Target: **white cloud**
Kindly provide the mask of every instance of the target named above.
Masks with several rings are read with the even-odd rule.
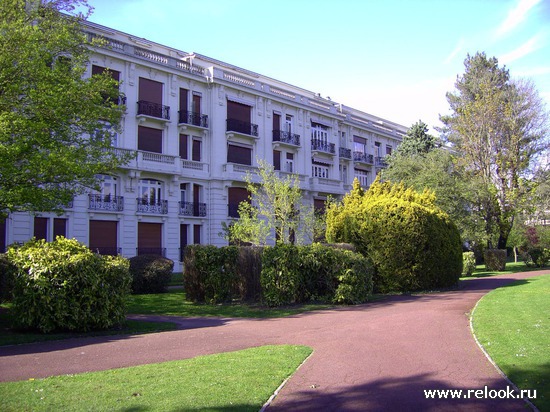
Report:
[[[526,17],[530,10],[543,0],[519,0],[516,6],[510,10],[507,17],[497,29],[496,32],[497,37],[503,36],[511,31],[526,19]]]
[[[526,42],[517,48],[499,57],[499,62],[503,64],[509,64],[514,61],[519,59],[539,49],[540,48],[539,39],[540,36],[536,35],[530,39]]]

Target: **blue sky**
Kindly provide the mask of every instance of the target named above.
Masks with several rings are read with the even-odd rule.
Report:
[[[187,52],[196,52],[298,86],[352,107],[407,126],[421,119],[432,128],[439,125],[439,115],[449,111],[445,93],[453,90],[457,75],[463,74],[466,55],[482,51],[508,68],[513,77],[531,78],[550,110],[550,0],[248,0],[88,0],[95,11],[88,20]]]

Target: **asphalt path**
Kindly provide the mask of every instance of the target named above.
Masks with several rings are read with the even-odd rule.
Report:
[[[286,383],[268,406],[266,411],[461,411],[523,411],[531,409],[524,401],[517,399],[477,399],[472,391],[469,399],[426,399],[425,390],[448,389],[477,390],[504,391],[511,385],[493,365],[476,343],[469,326],[469,314],[479,299],[491,290],[518,280],[548,273],[539,271],[474,279],[462,282],[459,290],[410,296],[395,296],[362,305],[310,312],[278,319],[188,318],[131,316],[137,318],[175,321],[180,327],[176,331],[130,336],[108,336],[0,347],[0,381],[11,381],[117,368],[182,359],[270,344],[294,344],[311,346],[315,351]]]

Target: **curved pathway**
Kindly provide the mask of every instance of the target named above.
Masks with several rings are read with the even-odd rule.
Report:
[[[180,330],[146,335],[87,338],[4,347],[0,347],[0,381],[7,381],[124,367],[140,364],[161,362],[269,344],[298,344],[312,346],[314,352],[285,385],[266,411],[320,411],[411,410],[434,411],[448,410],[487,411],[520,411],[528,409],[522,400],[485,400],[475,399],[445,400],[425,399],[424,389],[504,389],[508,384],[481,351],[470,332],[468,314],[482,296],[489,291],[513,281],[548,273],[541,271],[468,280],[461,285],[461,290],[424,295],[398,296],[362,305],[312,312],[276,319],[179,318]]]

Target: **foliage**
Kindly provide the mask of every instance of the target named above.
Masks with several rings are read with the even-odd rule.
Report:
[[[507,249],[486,249],[484,252],[484,259],[487,271],[504,271],[506,267],[507,253]]]
[[[7,254],[3,253],[0,256],[0,302],[4,301],[8,301],[12,299],[13,281],[13,276],[15,268],[13,264],[9,260]]]
[[[224,225],[224,236],[231,243],[239,244],[248,243],[255,245],[265,245],[274,232],[276,243],[295,243],[299,244],[313,240],[316,226],[320,222],[315,217],[312,205],[306,205],[303,198],[298,175],[294,174],[283,176],[279,175],[272,166],[263,160],[258,159],[258,184],[250,173],[246,175],[247,189],[250,194],[250,201],[241,202],[239,206],[239,219],[229,225]]]
[[[118,85],[108,73],[86,77],[89,49],[100,44],[99,40],[89,41],[79,24],[87,16],[61,13],[70,12],[76,6],[85,5],[85,1],[71,0],[42,1],[2,0],[0,6],[0,90],[0,185],[0,210],[10,212],[59,210],[72,200],[73,196],[98,183],[96,174],[111,170],[128,160],[125,156],[119,159],[111,148],[111,142],[118,129],[125,107],[118,105],[119,95]]]
[[[394,152],[387,159],[389,166],[395,157],[402,156],[408,157],[417,155],[421,155],[429,153],[437,147],[437,139],[428,133],[428,125],[420,120],[411,126],[408,130],[402,141]]]
[[[410,291],[446,287],[456,284],[462,271],[462,255],[460,235],[456,227],[445,213],[435,205],[435,195],[429,190],[419,193],[401,184],[381,183],[378,178],[365,193],[356,180],[352,191],[344,197],[341,203],[330,207],[327,214],[327,239],[332,242],[348,242],[354,244],[359,252],[366,256],[373,264],[375,271],[374,284],[375,290],[382,292],[397,291]]]
[[[19,247],[8,248],[8,258],[16,266],[13,295],[13,313],[16,327],[36,329],[45,333],[56,330],[85,331],[96,329],[106,329],[122,323],[125,319],[125,302],[130,283],[129,264],[127,260],[121,257],[102,256],[93,253],[85,246],[76,241],[58,237],[53,243],[34,239]]]
[[[166,288],[171,280],[174,263],[172,260],[156,255],[139,255],[129,259],[130,264],[129,268],[132,279],[131,289],[133,293],[137,294],[150,293],[161,293],[166,291]]]
[[[525,263],[527,267],[537,267],[542,268],[547,266],[550,259],[550,249],[541,247],[529,247],[521,250],[520,254],[522,259]]]
[[[344,304],[353,304],[365,302],[372,291],[372,270],[365,258],[358,254],[351,251],[318,244],[303,246],[285,245],[281,244],[274,247],[267,247],[264,251],[262,265],[261,282],[264,302],[270,306],[275,306],[314,301],[323,301]]]
[[[476,183],[478,198],[474,207],[483,215],[489,248],[497,239],[497,247],[501,249],[505,248],[514,218],[524,207],[525,197],[530,188],[525,179],[529,177],[537,163],[538,156],[547,145],[546,136],[548,129],[548,116],[541,98],[531,82],[520,80],[512,81],[507,68],[499,67],[497,58],[487,58],[483,52],[472,56],[468,55],[465,61],[465,73],[456,80],[454,93],[446,93],[452,114],[440,117],[445,126],[445,136],[459,154],[459,164]]]
[[[236,246],[218,247],[210,245],[189,245],[185,248],[183,264],[185,268],[184,275],[184,287],[187,297],[192,300],[198,302],[218,303],[223,302],[230,302],[233,297],[233,292],[237,274],[237,265],[238,249]]]
[[[475,252],[463,252],[463,265],[462,276],[471,276],[474,271],[476,268],[476,259],[474,253]]]

